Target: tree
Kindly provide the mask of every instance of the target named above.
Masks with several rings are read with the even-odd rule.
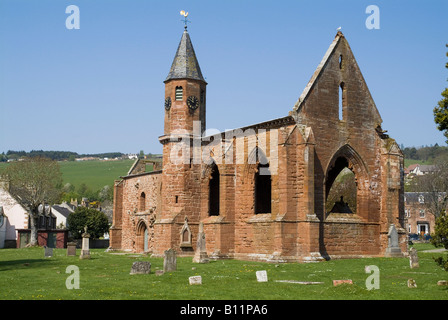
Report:
[[[77,239],[81,238],[85,226],[87,226],[88,233],[90,234],[92,238],[99,238],[109,231],[109,225],[107,216],[102,212],[91,208],[83,207],[78,207],[75,211],[68,216],[67,221],[67,225],[69,230],[74,238]]]
[[[444,135],[447,139],[446,141],[448,144],[448,88],[445,88],[445,89],[441,94],[443,98],[438,102],[438,106],[435,107],[433,111],[434,115],[434,119],[437,125],[438,130],[443,131],[444,131]],[[448,61],[444,67],[448,68]],[[448,51],[446,54],[447,58],[448,56]],[[448,47],[448,44],[445,46]]]
[[[9,193],[28,211],[30,224],[31,234],[30,245],[37,245],[37,235],[38,219],[39,215],[38,210],[39,205],[54,204],[58,199],[60,195],[60,188],[62,181],[62,175],[58,163],[50,159],[41,157],[26,158],[22,161],[12,163],[5,169],[1,178],[9,182]]]
[[[443,247],[448,250],[448,217],[446,213],[444,213],[436,219],[435,227],[435,231],[432,235],[431,242],[434,246],[439,247]],[[448,271],[448,258],[446,259],[439,257],[435,259],[437,263],[447,271]]]

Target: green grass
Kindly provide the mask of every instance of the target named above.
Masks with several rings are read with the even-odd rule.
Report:
[[[280,264],[271,264],[259,262],[230,260],[211,261],[207,264],[193,264],[191,258],[178,258],[177,271],[155,276],[155,270],[163,268],[163,259],[131,254],[119,255],[107,253],[102,249],[91,250],[91,260],[81,260],[77,257],[66,257],[66,249],[54,249],[54,257],[44,258],[44,248],[26,248],[22,249],[0,249],[0,299],[51,300],[61,299],[66,300],[80,299],[87,300],[125,300],[130,299],[167,300],[277,300],[360,299],[364,300],[377,299],[407,299],[414,300],[429,299],[448,300],[448,287],[437,286],[437,280],[448,280],[448,273],[436,265],[432,258],[440,254],[419,252],[420,269],[410,269],[408,258],[373,258],[346,260],[333,260],[319,263],[301,264],[294,263]],[[380,289],[367,291],[365,283],[369,274],[364,272],[367,265],[376,265],[380,271]],[[66,273],[66,268],[71,265],[78,266],[80,274],[80,289],[66,289],[66,280],[71,274]],[[128,275],[133,261],[151,261],[151,275]],[[287,280],[323,282],[323,284],[305,285],[275,282],[275,280]],[[257,283],[255,273],[259,270],[266,270],[269,282]],[[199,286],[189,286],[188,277],[201,274],[203,284]],[[353,279],[353,285],[343,285],[334,287],[331,281],[336,279]],[[413,289],[407,287],[408,278],[415,279],[418,287]]]
[[[98,161],[63,161],[59,162],[64,184],[69,183],[73,185],[77,188],[83,183],[87,185],[91,190],[95,191],[100,189],[106,185],[113,185],[114,180],[118,180],[120,176],[125,176],[133,164],[134,160]],[[5,163],[0,163],[0,173],[9,164]]]
[[[118,180],[120,176],[125,176],[134,162],[133,160],[118,160],[116,161],[79,161],[71,162],[69,161],[59,162],[63,178],[64,183],[69,183],[73,185],[77,188],[80,184],[84,183],[92,190],[96,190],[100,189],[106,185],[113,185],[114,180]]]
[[[430,160],[425,161],[423,160],[418,160],[408,159],[404,159],[404,164],[405,168],[410,167],[408,166],[414,164],[427,165],[431,165],[434,163]]]

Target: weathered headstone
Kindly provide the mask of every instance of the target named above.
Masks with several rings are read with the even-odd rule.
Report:
[[[84,229],[85,231],[82,235],[82,247],[81,252],[80,259],[90,259],[89,240],[90,236],[91,235],[87,233],[87,227],[86,225]]]
[[[333,286],[337,286],[343,284],[353,284],[353,281],[350,279],[346,279],[348,280],[333,280]]]
[[[417,285],[414,279],[408,279],[407,284],[408,288],[417,288]]]
[[[386,256],[389,257],[400,257],[402,256],[402,252],[399,246],[398,236],[398,232],[393,224],[391,224],[389,229],[388,236],[388,246],[386,249]]]
[[[409,252],[410,266],[410,268],[419,268],[419,262],[417,250],[415,248],[411,248]]]
[[[165,272],[176,271],[177,269],[177,262],[176,251],[171,248],[164,252],[164,256],[163,271]]]
[[[47,258],[49,258],[53,256],[53,248],[47,247],[48,246],[44,246],[44,256]]]
[[[201,285],[202,283],[202,277],[200,276],[193,276],[189,277],[189,284],[192,285]]]
[[[76,243],[74,242],[71,242],[67,243],[67,256],[76,256]]]
[[[162,270],[156,270],[155,273],[156,276],[162,276],[164,273],[164,271]]]
[[[151,263],[147,261],[137,261],[132,264],[132,265],[130,273],[131,275],[138,274],[149,274],[151,270]]]
[[[258,283],[259,282],[267,282],[268,280],[267,274],[266,270],[262,270],[260,271],[256,271],[256,275]]]
[[[195,254],[193,260],[193,262],[198,263],[208,263],[209,261],[208,256],[206,250],[206,245],[205,234],[203,228],[203,223],[201,222],[199,226],[199,230],[196,248]]]
[[[437,283],[438,286],[448,286],[448,281],[446,280],[439,280]]]

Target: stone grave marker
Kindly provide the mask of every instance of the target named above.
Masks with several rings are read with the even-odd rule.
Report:
[[[208,263],[209,261],[208,256],[206,250],[206,245],[205,234],[203,228],[203,223],[201,222],[199,226],[199,230],[196,248],[195,254],[193,260],[193,262],[198,263]]]
[[[343,284],[353,284],[353,281],[350,279],[346,279],[348,280],[333,280],[333,286],[337,286]]]
[[[149,274],[151,270],[151,263],[147,261],[137,261],[132,264],[132,265],[130,273],[131,275],[138,274]]]
[[[413,279],[408,279],[407,284],[408,288],[417,288],[417,285],[415,280]]]
[[[76,242],[70,242],[68,243],[67,244],[67,256],[76,256]]]
[[[260,271],[256,271],[256,275],[258,283],[259,282],[267,282],[268,280],[267,274],[266,270],[262,270]]]
[[[448,281],[446,280],[439,280],[437,283],[438,286],[448,286]]]
[[[401,248],[400,250],[398,239],[398,233],[395,227],[395,225],[391,224],[389,229],[388,236],[388,246],[386,249],[386,256],[389,257],[401,257],[402,255]]]
[[[90,259],[89,240],[90,236],[91,235],[87,233],[87,227],[86,225],[84,229],[85,231],[82,235],[82,247],[81,252],[80,259]]]
[[[202,285],[202,277],[200,276],[192,276],[190,277],[189,278],[189,284],[192,285]]]
[[[53,248],[52,248],[45,246],[44,247],[44,256],[47,258],[51,258],[53,255]]]
[[[177,269],[177,262],[176,251],[171,248],[165,251],[164,252],[164,256],[163,271],[165,272],[176,271]]]
[[[410,266],[411,269],[415,268],[419,268],[419,262],[417,250],[415,248],[411,248],[409,252]]]

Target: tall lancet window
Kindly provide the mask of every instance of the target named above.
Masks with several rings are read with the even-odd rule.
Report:
[[[217,165],[213,163],[210,181],[209,184],[209,215],[212,216],[218,216],[220,212],[220,176],[219,171]]]

